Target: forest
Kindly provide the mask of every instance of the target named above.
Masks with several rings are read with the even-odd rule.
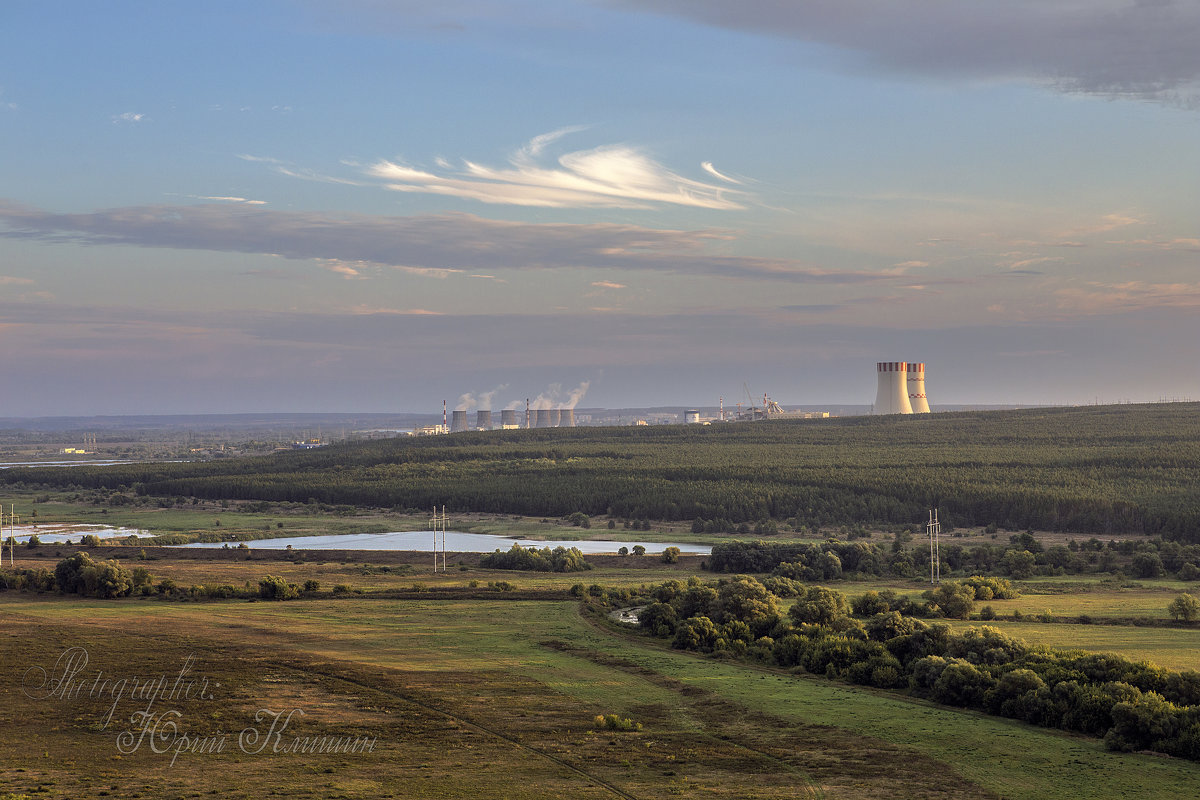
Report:
[[[135,493],[144,498],[317,503],[405,510],[445,505],[455,510],[540,516],[605,515],[632,520],[694,521],[700,531],[737,525],[790,524],[795,530],[824,525],[864,524],[901,526],[924,523],[927,509],[938,508],[945,527],[982,525],[1106,535],[1144,533],[1186,543],[1200,543],[1200,496],[1193,483],[1200,466],[1200,403],[1170,403],[723,424],[492,431],[350,443],[260,457],[181,463],[142,463],[106,467],[14,468],[0,472],[0,485]]]

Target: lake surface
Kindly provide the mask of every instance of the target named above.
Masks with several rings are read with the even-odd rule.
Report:
[[[526,547],[575,547],[585,554],[616,553],[621,546],[631,549],[638,544],[645,546],[647,554],[659,554],[667,547],[677,547],[684,553],[709,555],[711,546],[682,543],[622,542],[593,540],[575,541],[546,541],[481,534],[447,531],[445,535],[445,548],[447,552],[490,553],[497,549],[509,550],[514,542]],[[286,549],[289,544],[295,549],[316,550],[342,549],[349,550],[394,550],[433,552],[433,532],[427,531],[376,534],[358,534],[294,537],[246,541],[247,546],[253,549]],[[192,543],[181,547],[221,548],[225,543]],[[236,543],[230,542],[229,547],[237,547]]]
[[[3,529],[4,540],[14,533],[17,542],[27,541],[32,535],[36,535],[41,543],[46,544],[64,543],[69,540],[77,543],[84,534],[92,534],[101,539],[136,537],[148,537],[153,535],[140,529],[101,527],[83,524],[48,524],[44,525],[18,525],[13,528],[7,525]]]

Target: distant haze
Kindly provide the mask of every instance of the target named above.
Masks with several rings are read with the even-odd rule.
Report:
[[[0,416],[262,412],[436,413],[448,408],[716,406],[769,396],[785,405],[871,404],[877,361],[925,361],[930,404],[1058,404],[1200,398],[1200,7],[1196,3],[1105,0],[1082,3],[896,0],[723,3],[712,0],[503,0],[433,4],[295,0],[240,4],[63,1],[5,4],[0,46]]]

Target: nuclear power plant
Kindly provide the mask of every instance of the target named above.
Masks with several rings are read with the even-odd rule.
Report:
[[[878,389],[873,414],[899,414],[930,413],[925,386],[925,364],[910,362],[877,362]]]

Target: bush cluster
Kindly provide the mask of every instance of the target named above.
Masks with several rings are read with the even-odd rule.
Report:
[[[639,627],[656,636],[670,639],[674,648],[752,658],[779,666],[884,689],[902,690],[946,704],[965,707],[1038,725],[1104,737],[1107,747],[1118,750],[1153,750],[1200,761],[1200,672],[1177,672],[1115,656],[1034,648],[987,625],[954,634],[946,625],[927,623],[909,614],[926,608],[888,592],[868,592],[851,603],[842,592],[777,576],[768,580],[797,599],[784,615],[778,597],[767,585],[750,576],[741,575],[711,583],[671,581],[649,588],[639,618]],[[943,583],[933,594],[929,610],[954,600],[970,604],[990,590],[994,598],[1012,590],[1004,581],[982,580]]]
[[[539,550],[533,547],[525,548],[515,542],[508,551],[497,550],[481,559],[480,566],[484,568],[512,570],[566,572],[586,571],[593,568],[591,564],[585,560],[581,551],[577,548],[556,547],[552,551],[548,546]]]

